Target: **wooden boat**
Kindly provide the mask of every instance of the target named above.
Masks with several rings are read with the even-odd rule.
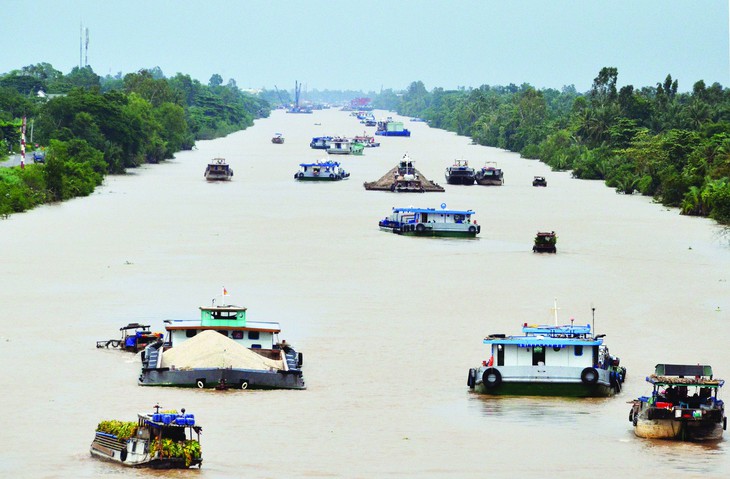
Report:
[[[655,373],[645,379],[653,386],[651,396],[643,396],[633,401],[628,420],[633,424],[636,436],[644,438],[695,441],[713,441],[720,440],[727,425],[727,419],[724,413],[724,402],[718,398],[718,393],[725,380],[713,378],[712,368],[708,365],[692,365],[656,364]]]
[[[272,143],[277,144],[284,144],[284,138],[282,134],[280,133],[275,133],[275,134],[272,138]]]
[[[540,253],[556,253],[556,247],[557,237],[554,231],[549,232],[537,232],[534,241],[533,252]]]
[[[475,181],[475,172],[474,168],[470,167],[467,160],[461,159],[455,159],[453,164],[445,169],[445,176],[447,183],[451,184],[472,185]]]
[[[476,392],[491,395],[530,395],[584,397],[599,397],[610,396],[620,392],[626,373],[625,368],[621,367],[619,358],[610,355],[608,348],[603,342],[604,335],[591,335],[591,325],[574,325],[572,320],[570,325],[558,325],[556,313],[555,326],[523,324],[522,335],[510,336],[502,334],[491,334],[482,341],[489,347],[489,358],[483,361],[481,366],[468,370],[467,386]]]
[[[488,186],[500,186],[504,184],[503,171],[499,168],[497,166],[495,162],[486,162],[484,166],[475,172],[475,180],[477,184]]]
[[[94,457],[132,467],[146,467],[158,469],[171,469],[188,468],[196,465],[200,467],[202,463],[202,453],[199,441],[202,428],[196,424],[194,414],[187,414],[185,410],[160,412],[160,406],[155,406],[156,412],[151,414],[138,414],[137,421],[126,422],[115,420],[99,422],[94,438],[90,446],[90,454]]]
[[[410,236],[460,237],[475,237],[480,231],[480,227],[476,221],[472,222],[471,217],[475,212],[471,210],[447,210],[446,205],[442,203],[440,211],[433,208],[393,208],[391,215],[379,221],[379,228],[383,231]]]
[[[233,171],[223,158],[214,158],[207,166],[204,175],[207,181],[227,181],[231,179],[233,175]]]
[[[143,325],[136,323],[131,323],[120,328],[122,334],[120,339],[113,339],[97,341],[96,348],[120,348],[126,351],[136,353],[143,349],[150,343],[157,341],[163,337],[163,333],[154,333],[150,331],[150,325]]]
[[[547,182],[544,176],[534,176],[533,180],[532,185],[536,187],[545,187],[547,186]]]

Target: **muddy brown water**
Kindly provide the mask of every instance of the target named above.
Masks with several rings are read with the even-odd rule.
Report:
[[[249,129],[178,154],[175,159],[108,179],[92,196],[44,207],[0,221],[1,278],[0,355],[3,374],[0,474],[4,477],[253,477],[257,478],[536,477],[544,475],[610,477],[727,477],[730,465],[727,441],[706,445],[641,440],[633,435],[627,401],[648,391],[644,378],[658,362],[708,363],[719,377],[730,377],[729,329],[730,321],[730,249],[721,228],[706,219],[684,217],[643,197],[619,195],[598,181],[580,181],[509,152],[469,144],[469,139],[406,120],[412,138],[380,138],[381,148],[366,149],[363,157],[338,157],[352,176],[336,183],[295,182],[298,164],[327,156],[307,146],[312,136],[361,134],[366,128],[347,113],[327,109],[307,116],[276,112]],[[250,319],[281,322],[284,338],[304,352],[306,391],[215,391],[138,387],[139,357],[117,351],[95,349],[96,340],[115,338],[127,322],[145,322],[162,331],[164,318],[197,318],[199,307],[219,298],[224,285],[232,303],[247,306]],[[560,321],[588,324],[595,307],[595,328],[629,372],[623,393],[610,399],[485,398],[470,393],[466,385],[467,370],[487,357],[481,338],[490,333],[518,333],[521,323],[550,322],[553,299],[558,299]],[[96,424],[103,419],[135,419],[137,411],[149,411],[157,403],[166,408],[187,408],[203,427],[203,469],[185,472],[129,470],[91,458],[88,451]],[[474,209],[482,234],[475,240],[408,238],[379,231],[376,223],[395,206],[438,207],[443,202],[453,209]],[[363,182],[376,181],[407,152],[426,176],[446,186],[445,193],[402,194],[364,190]],[[506,172],[504,187],[447,186],[442,172],[456,158],[467,158],[474,167],[493,160]],[[236,173],[230,183],[207,183],[202,176],[208,160],[224,156]],[[532,254],[532,240],[537,230],[554,230],[559,236],[557,255]],[[547,176],[548,188],[531,187],[534,175]],[[285,134],[283,146],[270,143],[275,131]]]

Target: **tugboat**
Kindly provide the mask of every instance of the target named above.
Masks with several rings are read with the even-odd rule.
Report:
[[[727,425],[727,419],[724,413],[724,402],[718,398],[719,389],[724,385],[724,380],[713,378],[711,365],[692,365],[656,364],[654,374],[645,378],[652,386],[651,396],[643,396],[633,401],[628,420],[633,423],[635,435],[643,438],[691,441],[713,441],[720,440]]]
[[[547,182],[544,176],[534,176],[532,184],[535,187],[545,187],[547,186]]]
[[[445,171],[445,177],[448,184],[453,184],[472,185],[475,181],[475,169],[468,166],[468,161],[463,159],[457,159],[452,166],[447,167]]]
[[[433,208],[393,208],[391,215],[378,222],[380,230],[408,236],[460,237],[476,237],[480,232],[480,225],[470,220],[475,211],[470,210],[447,210],[446,205],[442,203],[440,211]]]
[[[491,395],[526,395],[580,397],[607,397],[620,392],[626,375],[626,369],[620,366],[620,359],[609,354],[608,348],[603,342],[603,334],[595,336],[591,334],[591,325],[575,325],[572,320],[570,325],[557,325],[557,305],[555,311],[555,326],[523,324],[522,336],[507,336],[503,334],[493,334],[486,337],[482,342],[490,347],[490,358],[482,362],[481,366],[468,370],[467,386],[476,392]]]
[[[284,138],[282,134],[280,133],[275,133],[275,134],[272,138],[272,143],[277,144],[284,144]]]
[[[156,405],[154,414],[138,414],[138,420],[126,422],[117,420],[101,421],[96,428],[95,436],[90,447],[90,454],[98,458],[132,467],[148,467],[158,469],[173,469],[188,468],[196,465],[200,467],[202,463],[202,456],[199,438],[202,428],[196,425],[194,414],[186,414],[184,407],[179,411],[160,411],[160,406]]]
[[[503,171],[497,167],[495,162],[486,162],[485,166],[478,170],[475,175],[476,184],[488,186],[500,186],[504,184]]]
[[[339,162],[325,160],[314,163],[300,163],[300,169],[294,176],[295,180],[306,181],[336,181],[348,178],[351,174],[345,171],[341,166]]]
[[[533,252],[540,253],[556,253],[556,247],[557,237],[554,231],[549,232],[537,232],[535,239],[534,238]]]
[[[203,176],[209,181],[227,181],[231,179],[233,175],[233,171],[223,158],[214,158],[207,166]]]
[[[121,339],[114,339],[97,341],[96,348],[120,348],[130,352],[136,353],[143,349],[150,343],[157,341],[163,337],[163,333],[154,333],[150,331],[150,325],[143,325],[136,323],[131,323],[120,328],[122,335]]]

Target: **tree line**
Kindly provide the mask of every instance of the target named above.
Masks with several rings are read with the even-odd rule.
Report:
[[[206,85],[180,72],[167,79],[158,67],[129,74],[101,77],[93,72],[90,66],[73,68],[71,72],[65,75],[45,62],[0,75],[0,145],[5,153],[19,152],[21,118],[27,117],[29,126],[26,130],[27,151],[32,152],[37,146],[44,150],[45,160],[43,164],[28,163],[25,168],[0,168],[0,215],[27,210],[42,203],[89,195],[107,174],[119,174],[145,163],[156,163],[173,157],[175,152],[192,148],[197,140],[216,138],[251,126],[254,119],[269,116],[270,108],[268,101],[241,91],[232,79],[225,85],[221,76],[215,73]],[[32,144],[29,134],[32,125]]]
[[[436,88],[429,92],[421,81],[414,82],[400,94],[390,90],[383,91],[374,100],[375,107],[396,111],[402,115],[424,118],[432,126],[470,137],[477,143],[518,152],[525,158],[539,159],[555,170],[571,170],[574,177],[584,179],[600,179],[620,193],[648,195],[665,205],[679,208],[682,214],[710,217],[724,224],[730,224],[730,93],[716,82],[708,86],[701,80],[694,83],[691,92],[681,93],[678,88],[678,81],[669,75],[656,85],[639,88],[629,85],[617,88],[618,69],[610,67],[601,69],[588,92],[579,94],[573,86],[556,89],[536,89],[528,84],[501,86],[483,86],[472,89],[447,90]]]

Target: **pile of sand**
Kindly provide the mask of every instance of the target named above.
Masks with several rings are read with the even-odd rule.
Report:
[[[283,361],[268,359],[237,343],[231,339],[213,330],[205,330],[175,347],[163,352],[161,367],[168,367],[178,369],[209,368],[225,368],[267,370],[274,369],[279,370],[283,369]]]
[[[369,190],[390,190],[391,185],[393,185],[398,175],[398,165],[390,170],[378,180],[373,182],[366,182],[362,185]],[[442,192],[446,190],[438,184],[429,180],[423,176],[419,170],[413,168],[413,171],[418,179],[420,179],[423,188],[425,192]]]

